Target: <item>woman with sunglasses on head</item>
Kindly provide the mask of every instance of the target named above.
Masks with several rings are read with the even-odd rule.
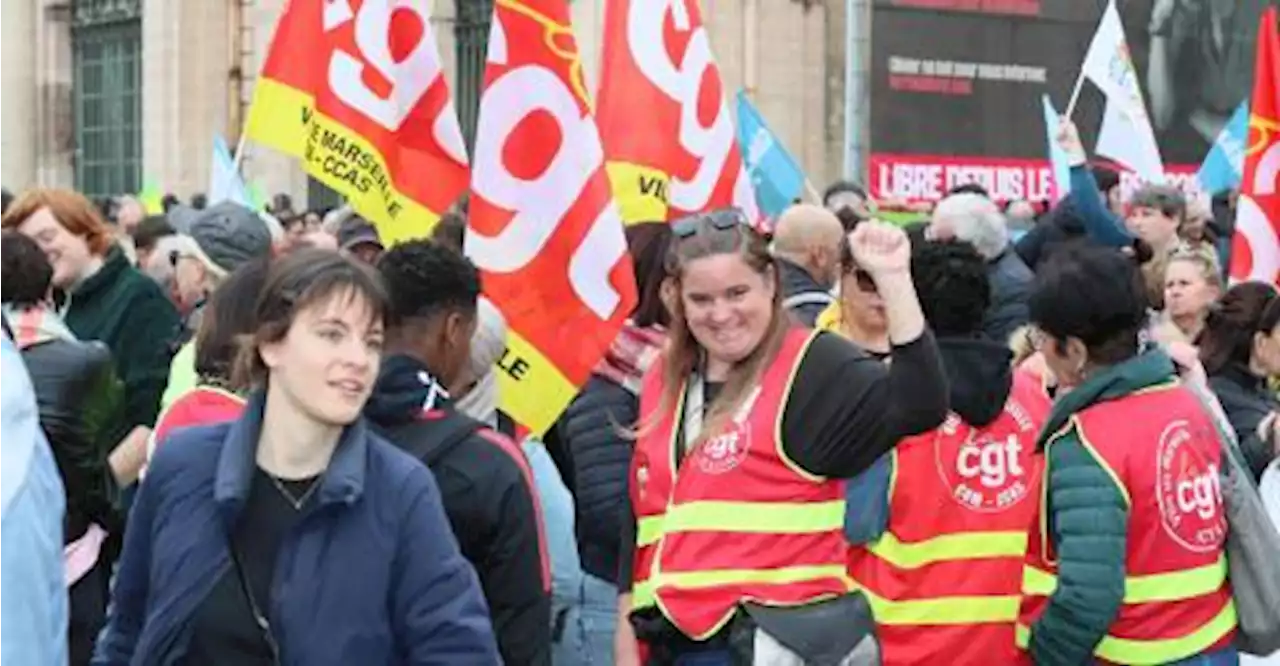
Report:
[[[947,393],[936,344],[927,331],[911,280],[909,239],[898,227],[864,222],[850,236],[852,256],[871,276],[884,300],[894,363],[889,368],[834,334],[797,328],[784,310],[777,269],[763,239],[748,227],[741,212],[726,209],[673,222],[674,239],[667,255],[667,302],[672,311],[667,348],[643,378],[630,492],[631,511],[620,570],[620,614],[631,618],[619,626],[617,657],[622,664],[638,664],[635,637],[649,646],[649,664],[670,664],[797,663],[824,654],[842,658],[865,646],[866,611],[845,574],[844,484],[839,480],[862,472],[903,437],[936,428],[946,416]],[[808,645],[799,656],[781,645]]]
[[[378,371],[388,298],[381,280],[372,270],[331,251],[299,250],[273,265],[257,302],[255,328],[237,359],[237,373],[255,388],[237,421],[176,430],[159,447],[133,506],[113,593],[108,623],[99,638],[94,664],[275,664],[500,664],[484,602],[473,570],[461,556],[429,470],[372,433],[359,417]]]

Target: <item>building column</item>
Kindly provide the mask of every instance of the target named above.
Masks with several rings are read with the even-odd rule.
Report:
[[[844,157],[846,60],[847,38],[846,23],[848,0],[825,0],[822,11],[825,15],[823,38],[824,49],[823,66],[825,94],[824,103],[824,121],[822,131],[825,146],[824,157],[825,171],[829,179],[816,184],[820,191],[843,174]]]
[[[235,133],[226,125],[231,114],[229,93],[233,63],[230,53],[230,4],[239,0],[224,1],[176,2],[169,0],[145,0],[142,22],[143,60],[143,175],[165,190],[184,197],[207,190],[213,135],[219,133],[225,137]]]
[[[11,191],[17,192],[36,183],[36,138],[35,127],[37,92],[35,36],[37,27],[36,20],[39,8],[33,0],[5,0],[3,4],[5,37],[0,47],[0,87],[4,92],[0,102],[0,116],[3,124],[0,128],[0,182]]]
[[[35,58],[35,73],[33,91],[35,98],[35,118],[28,131],[34,135],[35,182],[43,186],[68,187],[74,186],[75,128],[74,116],[72,47],[70,27],[72,19],[70,5],[63,0],[38,0],[35,12],[34,43],[29,46]],[[8,17],[8,3],[4,11]]]

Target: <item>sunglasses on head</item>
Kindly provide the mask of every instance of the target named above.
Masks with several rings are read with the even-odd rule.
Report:
[[[734,229],[741,225],[750,226],[746,217],[742,212],[736,209],[722,209],[705,213],[697,214],[678,219],[671,223],[672,234],[677,238],[682,239],[691,237],[703,229],[711,229],[722,231]]]

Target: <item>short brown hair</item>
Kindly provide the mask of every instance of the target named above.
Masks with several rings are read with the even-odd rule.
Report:
[[[363,300],[368,304],[375,322],[383,324],[390,309],[389,297],[380,274],[365,264],[334,251],[315,248],[300,248],[270,265],[254,307],[253,330],[240,338],[240,345],[231,369],[232,386],[254,388],[265,385],[269,372],[259,353],[260,346],[284,340],[298,313],[314,304],[334,296]]]
[[[50,188],[32,188],[20,194],[0,219],[0,226],[4,229],[16,229],[40,209],[48,208],[58,222],[69,232],[85,239],[92,253],[101,256],[106,254],[114,242],[112,231],[92,202],[80,193],[71,190]]]

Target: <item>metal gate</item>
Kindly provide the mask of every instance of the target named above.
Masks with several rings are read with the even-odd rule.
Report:
[[[73,94],[75,141],[75,179],[77,189],[91,197],[139,192],[142,178],[141,95],[141,0],[75,0],[72,29],[73,59]]]
[[[469,152],[473,146],[479,109],[479,100],[483,82],[488,40],[493,9],[493,0],[455,0],[457,20],[455,26],[456,81],[454,87],[461,129]]]

